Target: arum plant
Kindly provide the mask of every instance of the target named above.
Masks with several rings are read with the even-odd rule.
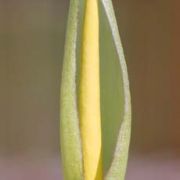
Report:
[[[67,29],[64,60],[63,67],[61,87],[61,119],[60,128],[62,160],[64,169],[64,180],[124,180],[127,163],[130,138],[131,120],[131,112],[129,84],[126,65],[122,46],[111,0],[71,0],[70,5]]]

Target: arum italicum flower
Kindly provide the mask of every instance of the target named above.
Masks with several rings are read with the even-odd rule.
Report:
[[[63,67],[61,87],[61,122],[60,127],[62,160],[64,169],[64,180],[124,180],[125,176],[127,162],[130,137],[131,121],[131,111],[129,85],[127,70],[122,47],[117,25],[111,0],[71,0],[70,5],[67,29],[64,60]]]

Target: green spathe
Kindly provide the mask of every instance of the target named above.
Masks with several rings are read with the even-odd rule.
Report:
[[[131,110],[130,99],[129,84],[126,65],[120,38],[111,0],[100,0],[99,6],[101,11],[100,26],[100,64],[101,72],[100,76],[101,94],[101,104],[102,126],[102,144],[104,175],[104,179],[111,180],[124,180],[125,176],[130,137],[131,123]],[[66,39],[65,53],[62,78],[61,91],[61,146],[65,180],[79,180],[84,179],[83,164],[80,130],[79,124],[78,99],[79,93],[78,95],[79,63],[79,59],[81,51],[80,48],[82,29],[80,32],[82,21],[82,17],[84,9],[84,0],[71,0],[69,16]],[[112,133],[112,131],[110,126],[117,128]],[[113,94],[117,96],[112,96]]]

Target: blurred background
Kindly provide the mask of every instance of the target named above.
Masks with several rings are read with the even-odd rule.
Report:
[[[65,0],[0,0],[0,115],[0,180],[58,180],[62,175],[59,154],[59,99],[61,68],[63,56],[64,40],[69,1]],[[132,136],[128,169],[126,180],[176,180],[180,179],[180,113],[179,109],[180,97],[180,88],[179,81],[180,73],[179,69],[180,65],[179,45],[180,39],[178,35],[180,31],[179,16],[180,4],[178,1],[160,0],[113,0],[128,66],[132,98],[133,113]]]

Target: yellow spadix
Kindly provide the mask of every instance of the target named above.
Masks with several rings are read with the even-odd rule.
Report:
[[[80,119],[80,124],[82,143],[83,158],[84,172],[84,180],[102,180],[102,172],[101,143],[101,130],[100,95],[100,90],[99,63],[100,65],[99,58],[99,25],[98,4],[98,0],[86,0],[85,14],[84,21],[83,29],[82,48],[82,52],[80,81],[79,109]]]

